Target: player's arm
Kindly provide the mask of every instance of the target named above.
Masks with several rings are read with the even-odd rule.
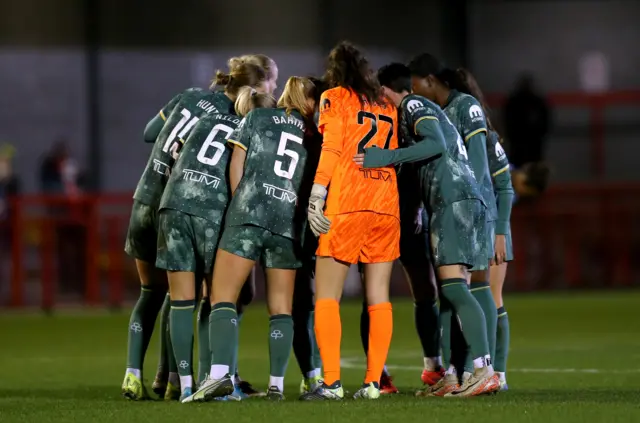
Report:
[[[508,231],[514,195],[514,191],[511,179],[509,165],[507,164],[506,166],[493,174],[493,181],[496,192],[497,200],[498,218],[496,224],[496,235],[506,235]]]
[[[250,129],[250,124],[248,121],[252,116],[250,112],[240,123],[231,135],[227,141],[233,148],[233,152],[229,169],[229,181],[232,195],[234,194],[243,176],[246,157],[246,154],[250,145],[251,138]]]
[[[325,200],[333,174],[342,154],[345,134],[345,122],[342,114],[341,99],[333,92],[324,92],[320,100],[320,114],[318,122],[318,128],[323,137],[322,147],[313,185],[310,194],[308,208],[308,220],[310,229],[317,236],[328,232],[331,222],[324,214]]]
[[[229,169],[230,186],[232,195],[234,194],[243,176],[244,172],[244,165],[246,158],[246,150],[242,149],[239,145],[234,146]]]
[[[324,92],[320,101],[320,112],[318,128],[323,137],[322,149],[314,181],[314,185],[319,185],[326,188],[329,184],[335,169],[343,151],[345,129],[344,118],[342,114],[341,99]]]
[[[440,157],[444,151],[445,141],[444,135],[437,120],[426,120],[418,124],[419,135],[425,138],[416,144],[406,148],[394,150],[385,150],[375,147],[365,149],[365,153],[363,167],[368,168],[373,168],[382,167],[404,163],[409,163],[423,161],[427,161]]]
[[[366,149],[363,164],[364,168],[381,167],[398,164],[432,160],[441,156],[445,149],[446,143],[436,111],[423,102],[423,107],[412,107],[411,110],[403,109],[402,113],[404,114],[407,125],[415,138],[422,140],[409,147],[390,151],[372,148]]]
[[[164,125],[165,121],[161,118],[160,114],[158,114],[148,122],[144,130],[143,134],[145,143],[153,143],[156,139],[161,131]]]
[[[173,109],[178,103],[182,95],[183,94],[178,94],[171,99],[147,124],[144,130],[143,136],[146,143],[153,143],[156,139],[161,131],[169,115]]]
[[[464,138],[467,148],[469,161],[477,181],[482,181],[489,175],[488,160],[486,142],[487,131],[485,118],[480,105],[475,99],[469,102],[468,107],[464,108],[462,123],[464,130]]]

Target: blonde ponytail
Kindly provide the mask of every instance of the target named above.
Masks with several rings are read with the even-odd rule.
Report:
[[[316,87],[310,79],[296,76],[293,76],[288,79],[283,91],[283,93],[278,101],[278,107],[285,108],[287,113],[290,113],[294,110],[299,111],[303,116],[308,117],[313,115],[314,111],[314,107],[309,103],[308,99],[314,99]]]
[[[248,86],[240,88],[234,106],[237,115],[244,116],[254,109],[259,108],[273,108],[276,104],[275,98],[269,94],[259,93],[253,88]]]

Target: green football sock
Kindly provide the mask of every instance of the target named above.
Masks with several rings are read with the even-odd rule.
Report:
[[[216,365],[229,366],[229,372],[231,375],[234,358],[234,353],[238,340],[238,317],[235,304],[231,303],[217,303],[212,308],[209,320],[209,326],[210,348],[212,356],[211,359],[212,366]]]
[[[493,360],[496,353],[496,337],[498,318],[496,305],[491,292],[489,282],[472,282],[470,285],[470,291],[481,307],[484,313],[490,354]]]
[[[460,378],[464,372],[473,372],[474,368],[472,358],[469,352],[469,346],[466,341],[457,315],[453,312],[450,320],[451,330],[451,347],[452,351],[451,356],[451,364],[456,368],[456,372]]]
[[[440,295],[440,310],[441,340],[441,349],[443,365],[447,369],[451,363],[451,351],[452,347],[451,342],[451,324],[453,313],[452,304],[442,295]]]
[[[160,350],[157,373],[166,375],[170,372],[176,372],[176,370],[170,370],[170,364],[169,356],[173,356],[169,336],[170,331],[169,328],[170,300],[169,294],[167,293],[164,299],[160,313]],[[175,369],[175,363],[173,365]]]
[[[414,303],[414,316],[416,329],[418,334],[423,351],[423,357],[436,357],[440,356],[440,316],[436,300],[425,300],[423,301],[418,301]]]
[[[311,311],[309,318],[309,330],[312,348],[312,361],[314,369],[322,369],[322,362],[320,354],[318,345],[315,334],[315,311]]]
[[[509,350],[510,334],[509,322],[508,315],[504,307],[500,307],[497,311],[498,319],[496,343],[496,355],[494,361],[494,367],[497,372],[506,372],[506,367]]]
[[[181,386],[183,383],[183,377],[190,377],[192,374],[192,354],[194,333],[193,314],[195,306],[195,300],[185,300],[181,301],[171,301],[170,324],[170,334],[175,360],[178,366],[178,373],[181,378]]]
[[[137,369],[142,371],[143,367],[144,359],[154,328],[157,316],[165,296],[165,291],[141,287],[141,292],[137,302],[132,311],[129,322],[127,364],[127,368]]]
[[[178,368],[175,355],[173,350],[173,346],[171,338],[171,330],[170,319],[171,313],[169,310],[168,322],[165,328],[165,346],[167,362],[167,368],[170,373],[178,373]]]
[[[271,316],[269,322],[269,344],[270,366],[270,376],[275,377],[284,377],[287,367],[293,343],[293,320],[291,315],[280,314]]]
[[[230,374],[239,377],[239,363],[238,359],[239,349],[239,332],[243,315],[243,309],[237,311],[237,338],[236,342],[234,346],[233,355],[233,359],[232,363],[230,367]]]
[[[457,315],[466,341],[469,346],[473,359],[483,357],[489,356],[489,347],[487,339],[486,326],[485,319],[481,307],[472,295],[469,290],[465,279],[457,278],[442,281],[442,295],[449,300],[453,307],[454,311]]]
[[[211,362],[210,363],[211,355],[209,344],[209,316],[211,312],[210,298],[206,297],[201,299],[198,311],[197,323],[198,337],[198,355],[199,359],[198,368],[198,384],[205,380],[210,368]]]

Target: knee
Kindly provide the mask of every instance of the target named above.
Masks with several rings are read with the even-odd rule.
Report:
[[[366,297],[366,305],[371,306],[383,303],[387,303],[390,302],[389,294],[388,290],[379,289],[381,290],[368,290]]]
[[[170,285],[170,298],[172,301],[176,301],[195,300],[195,288],[192,282],[184,280],[177,281],[172,281]]]
[[[281,301],[275,301],[269,303],[268,307],[270,316],[281,315],[292,315],[292,307],[291,302]]]

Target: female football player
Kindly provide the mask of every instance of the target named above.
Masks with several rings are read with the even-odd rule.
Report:
[[[210,341],[212,361],[209,377],[194,394],[182,402],[206,401],[227,395],[233,391],[233,381],[229,373],[233,359],[232,345],[238,340],[236,304],[241,288],[259,258],[266,270],[267,288],[267,304],[270,315],[269,334],[270,375],[267,399],[283,400],[284,376],[293,341],[292,304],[296,269],[301,266],[302,238],[306,222],[304,210],[298,204],[305,204],[309,196],[311,176],[317,162],[309,156],[315,147],[309,143],[317,139],[309,136],[314,127],[312,118],[315,106],[314,84],[306,78],[290,77],[276,109],[255,109],[246,116],[229,141],[234,147],[229,173],[230,184],[233,195],[225,220],[225,225],[215,263],[211,293]]]
[[[396,174],[393,168],[364,170],[352,163],[351,156],[363,150],[367,145],[393,149],[397,148],[397,109],[386,101],[365,57],[355,46],[342,42],[330,52],[325,80],[331,88],[323,93],[320,106],[319,129],[323,136],[322,153],[309,202],[309,223],[313,232],[320,236],[316,259],[315,304],[315,331],[323,365],[324,383],[301,398],[308,400],[342,400],[344,393],[340,379],[340,359],[341,327],[339,303],[350,264],[364,263],[367,302],[370,319],[369,348],[367,358],[367,370],[363,385],[355,394],[356,398],[378,399],[380,378],[387,356],[392,334],[392,308],[389,299],[389,285],[393,261],[399,257],[400,224]]]
[[[213,92],[214,85],[211,90],[191,88],[173,98],[150,123],[145,131],[145,139],[151,139],[153,134],[157,136],[148,162],[134,195],[134,201],[125,250],[136,259],[142,285],[141,295],[131,315],[129,335],[128,362],[122,390],[124,396],[131,399],[144,399],[147,395],[142,382],[142,360],[151,335],[160,304],[160,296],[164,299],[166,288],[161,283],[164,279],[156,275],[154,270],[157,250],[157,210],[174,160],[183,140],[203,115],[219,112],[233,113],[233,99],[220,92]],[[238,88],[245,84],[260,86],[266,79],[266,74],[263,69],[256,65],[246,64],[230,70],[234,76],[232,84],[229,75],[218,72],[217,85],[228,86],[228,95],[233,97]],[[176,389],[165,390],[168,375],[164,368],[158,369],[162,372],[153,385],[165,395],[168,391],[170,397],[175,396]],[[166,121],[159,133],[155,132],[158,125],[152,122],[159,120]],[[173,386],[178,386],[177,373],[174,373]],[[177,366],[169,364],[169,371],[177,371]],[[166,331],[169,323],[163,322],[162,333]],[[167,358],[174,354],[165,354]]]
[[[321,382],[321,362],[314,331],[314,303],[313,282],[315,275],[315,254],[318,244],[316,238],[307,224],[305,233],[302,254],[302,266],[297,270],[292,309],[292,315],[294,327],[293,351],[302,374],[302,380],[300,386],[300,394],[304,394],[314,390]],[[319,112],[320,95],[326,90],[326,83],[321,78],[307,77],[315,86],[315,97],[316,105],[314,115],[314,123],[317,127]],[[320,147],[322,143],[322,137],[316,130],[313,135],[318,138],[312,145]]]
[[[493,256],[495,224],[497,217],[496,200],[489,170],[486,148],[486,122],[484,110],[478,100],[471,96],[459,73],[444,66],[440,61],[430,54],[421,54],[413,59],[409,65],[412,76],[412,84],[413,92],[434,102],[442,108],[463,138],[468,152],[468,158],[475,177],[479,184],[483,200],[488,207],[486,216],[487,222],[477,229],[484,229],[485,236],[479,239],[485,247],[487,260],[472,269],[470,290],[482,307],[485,316],[491,354],[495,356],[495,337],[497,322],[497,315],[495,303],[491,294],[488,278],[489,263]],[[472,369],[468,354],[461,354],[462,361],[455,363],[461,373],[463,369],[469,373]],[[453,320],[445,314],[442,318],[444,332],[449,332],[448,323]],[[443,332],[443,341],[446,346],[450,336]]]
[[[495,228],[495,257],[491,260],[490,275],[490,284],[493,297],[496,304],[498,317],[496,339],[496,354],[494,358],[494,367],[500,379],[500,387],[502,391],[508,389],[506,381],[506,364],[508,355],[510,334],[508,316],[503,303],[502,291],[507,269],[507,263],[513,259],[513,252],[510,225],[511,210],[514,197],[514,191],[511,180],[509,160],[500,142],[499,134],[494,130],[491,121],[487,115],[487,126],[489,130],[487,138],[487,152],[490,171],[497,201],[497,218]],[[478,100],[486,112],[488,108],[486,107],[483,94],[474,76],[467,69],[458,69],[459,74],[463,83],[469,89],[469,93]]]
[[[206,379],[211,363],[211,353],[209,343],[209,318],[211,310],[210,300],[206,283],[202,284],[203,295],[201,300],[197,318],[199,363],[198,368],[198,384],[203,383]],[[252,87],[245,86],[240,91],[235,102],[235,111],[238,116],[242,117],[255,108],[271,108],[276,106],[276,101],[270,93],[261,93]],[[250,396],[264,395],[255,390],[249,382],[240,379],[238,372],[238,344],[234,351],[234,358],[233,371],[235,383],[234,393],[220,400],[241,400]],[[237,305],[238,313],[238,324],[240,323],[243,310],[252,300],[254,294],[253,273],[243,286]]]
[[[264,92],[272,95],[277,87],[278,69],[276,62],[268,56],[261,54],[253,54],[236,57],[229,60],[229,67],[233,68],[241,64],[246,63],[257,65],[264,69],[266,73],[266,80],[263,87]],[[206,286],[203,282],[203,294],[198,312],[200,333],[207,335],[199,338],[199,350],[202,351],[208,350],[209,341],[208,336],[208,317],[210,313],[210,300],[206,290]],[[254,270],[244,286],[243,286],[237,305],[238,319],[238,325],[241,325],[244,308],[250,304],[254,297],[255,293],[255,283]],[[238,394],[243,397],[252,396],[261,396],[263,393],[256,391],[250,383],[241,379],[238,370],[238,347],[236,344],[234,367],[233,371],[235,382],[235,388],[234,395]],[[205,375],[199,370],[199,381],[203,381]],[[208,365],[202,368],[204,372],[208,371]]]
[[[401,65],[395,68],[395,78],[388,74],[389,86],[385,93],[401,110],[401,129],[415,144],[409,147],[390,152],[379,148],[369,148],[354,158],[355,163],[363,164],[365,168],[375,168],[408,162],[420,162],[420,175],[423,192],[422,199],[428,211],[432,261],[441,287],[441,310],[450,307],[464,326],[464,336],[471,349],[474,371],[459,387],[454,368],[447,370],[447,375],[442,380],[453,378],[455,382],[443,390],[438,387],[440,382],[434,384],[436,388],[418,392],[419,397],[425,394],[465,397],[479,395],[496,391],[499,387],[499,381],[492,368],[483,313],[477,301],[470,293],[467,286],[467,270],[483,262],[486,257],[479,239],[481,235],[477,229],[485,220],[485,206],[476,181],[470,168],[462,139],[446,115],[437,105],[423,97],[409,93],[408,69]],[[392,82],[403,79],[407,82],[403,85],[397,85]]]
[[[398,186],[400,197],[401,234],[400,243],[400,260],[414,300],[414,320],[423,350],[424,368],[421,379],[425,385],[435,385],[444,375],[440,354],[440,335],[439,312],[437,304],[437,286],[431,264],[428,228],[428,218],[419,194],[420,190],[419,165],[407,163],[400,168],[398,175]],[[405,65],[394,63],[382,67],[377,74],[378,80],[388,98],[393,97],[393,93],[400,92],[410,85],[410,76]],[[383,373],[381,380],[381,392],[397,392],[388,374]],[[368,324],[364,309],[361,318],[361,339],[365,342],[368,331],[364,329]],[[410,134],[402,134],[400,143],[406,147],[414,142]]]

